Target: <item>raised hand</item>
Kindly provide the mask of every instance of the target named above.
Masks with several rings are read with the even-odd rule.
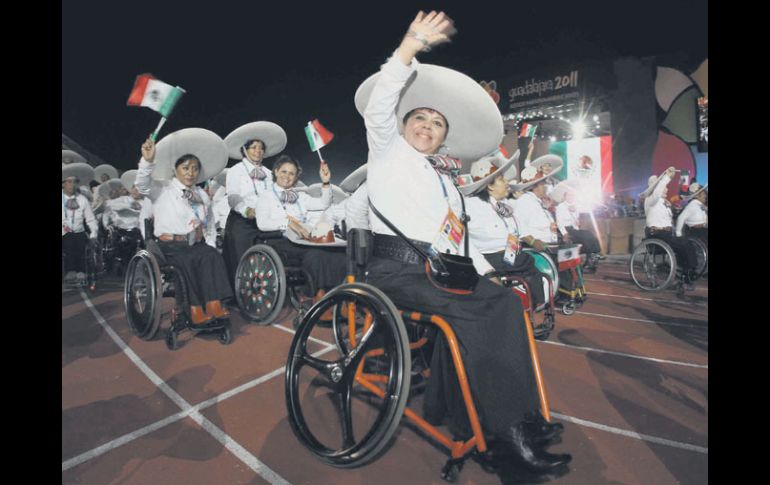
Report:
[[[149,136],[146,141],[142,144],[141,149],[142,157],[147,161],[151,163],[154,161],[155,151],[155,142]]]
[[[416,53],[422,51],[426,52],[431,50],[433,46],[450,41],[450,39],[457,31],[454,27],[453,21],[443,12],[436,13],[432,11],[426,15],[421,10],[410,25],[408,30],[403,39],[400,48],[403,60],[409,63]]]
[[[320,166],[319,174],[322,184],[326,184],[330,182],[331,175],[330,170],[327,163],[326,162],[322,162]]]

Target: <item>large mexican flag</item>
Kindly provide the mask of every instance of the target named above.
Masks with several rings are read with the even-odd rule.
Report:
[[[612,180],[612,137],[608,136],[594,137],[566,141],[552,142],[549,147],[549,152],[561,157],[564,162],[562,169],[555,177],[560,180],[575,179],[580,180],[582,186],[586,187],[599,196],[611,194],[614,190]]]

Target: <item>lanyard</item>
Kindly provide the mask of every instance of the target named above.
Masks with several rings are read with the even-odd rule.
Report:
[[[207,219],[205,216],[206,215],[205,210],[205,206],[202,205],[204,204],[199,204],[190,200],[188,202],[190,207],[191,207],[194,212],[196,219],[203,225],[204,229],[207,228]],[[203,206],[204,213],[204,218],[202,218],[198,212],[198,207],[199,205]],[[193,189],[187,189],[190,190],[195,190]]]
[[[306,222],[305,212],[302,207],[298,193],[298,197],[296,203],[300,212],[301,222],[304,223]],[[288,214],[285,204],[281,202],[280,197],[275,188],[275,184],[273,184],[272,189],[275,196],[278,201],[282,206],[285,212]]]
[[[259,193],[257,189],[256,190],[256,185],[254,179],[251,177],[249,169],[244,165],[244,171],[245,169],[247,173],[247,177],[251,180],[253,188],[255,195],[259,196]],[[254,167],[258,170],[261,170],[261,165]],[[265,184],[263,181],[263,188],[265,188]],[[244,164],[247,163],[244,160]]]
[[[506,228],[509,233],[513,234],[513,232],[509,226],[506,221],[506,218],[501,215],[497,212],[496,207],[490,200],[489,202],[496,214],[503,222]],[[518,224],[515,219],[515,217],[511,216],[512,219],[514,223],[514,230],[517,234],[518,232]]]

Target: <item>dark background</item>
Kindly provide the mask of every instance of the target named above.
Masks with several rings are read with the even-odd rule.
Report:
[[[668,59],[668,65],[693,70],[708,54],[707,1],[693,1],[477,2],[295,2],[219,1],[205,2],[159,1],[109,2],[86,0],[61,4],[62,133],[122,171],[136,166],[142,141],[154,130],[161,116],[150,109],[125,106],[136,76],[148,72],[164,82],[184,88],[187,93],[161,131],[159,138],[184,127],[204,127],[224,137],[239,125],[265,119],[280,124],[288,134],[286,153],[299,159],[306,168],[305,182],[317,181],[316,155],[309,150],[302,127],[317,117],[336,137],[322,152],[329,163],[336,183],[366,159],[365,129],[352,101],[355,91],[362,81],[375,72],[396,47],[418,10],[443,9],[454,19],[458,32],[451,43],[419,57],[422,62],[452,67],[478,80],[490,80],[550,67],[613,58],[656,56]]]

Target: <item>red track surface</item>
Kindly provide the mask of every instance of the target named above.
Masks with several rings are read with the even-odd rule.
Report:
[[[168,320],[156,340],[145,342],[131,335],[123,310],[121,280],[107,277],[96,292],[62,291],[62,483],[109,484],[185,483],[190,484],[292,483],[297,484],[442,484],[439,474],[449,455],[444,448],[426,439],[404,420],[384,455],[369,465],[353,469],[339,469],[325,465],[307,452],[294,436],[287,421],[283,371],[290,343],[293,312],[285,309],[277,326],[261,327],[246,324],[238,315],[233,315],[233,341],[228,347],[218,343],[215,337],[180,335],[181,349],[169,352],[162,338]],[[603,262],[598,274],[585,277],[589,300],[572,316],[557,315],[556,328],[547,342],[537,343],[553,418],[565,424],[564,440],[549,450],[574,455],[568,472],[549,483],[578,484],[702,484],[708,482],[708,281],[698,281],[696,290],[679,299],[672,289],[661,293],[643,293],[632,284],[625,265]],[[533,483],[513,469],[488,474],[475,462],[467,459],[458,484]],[[128,347],[123,351],[116,338]]]

